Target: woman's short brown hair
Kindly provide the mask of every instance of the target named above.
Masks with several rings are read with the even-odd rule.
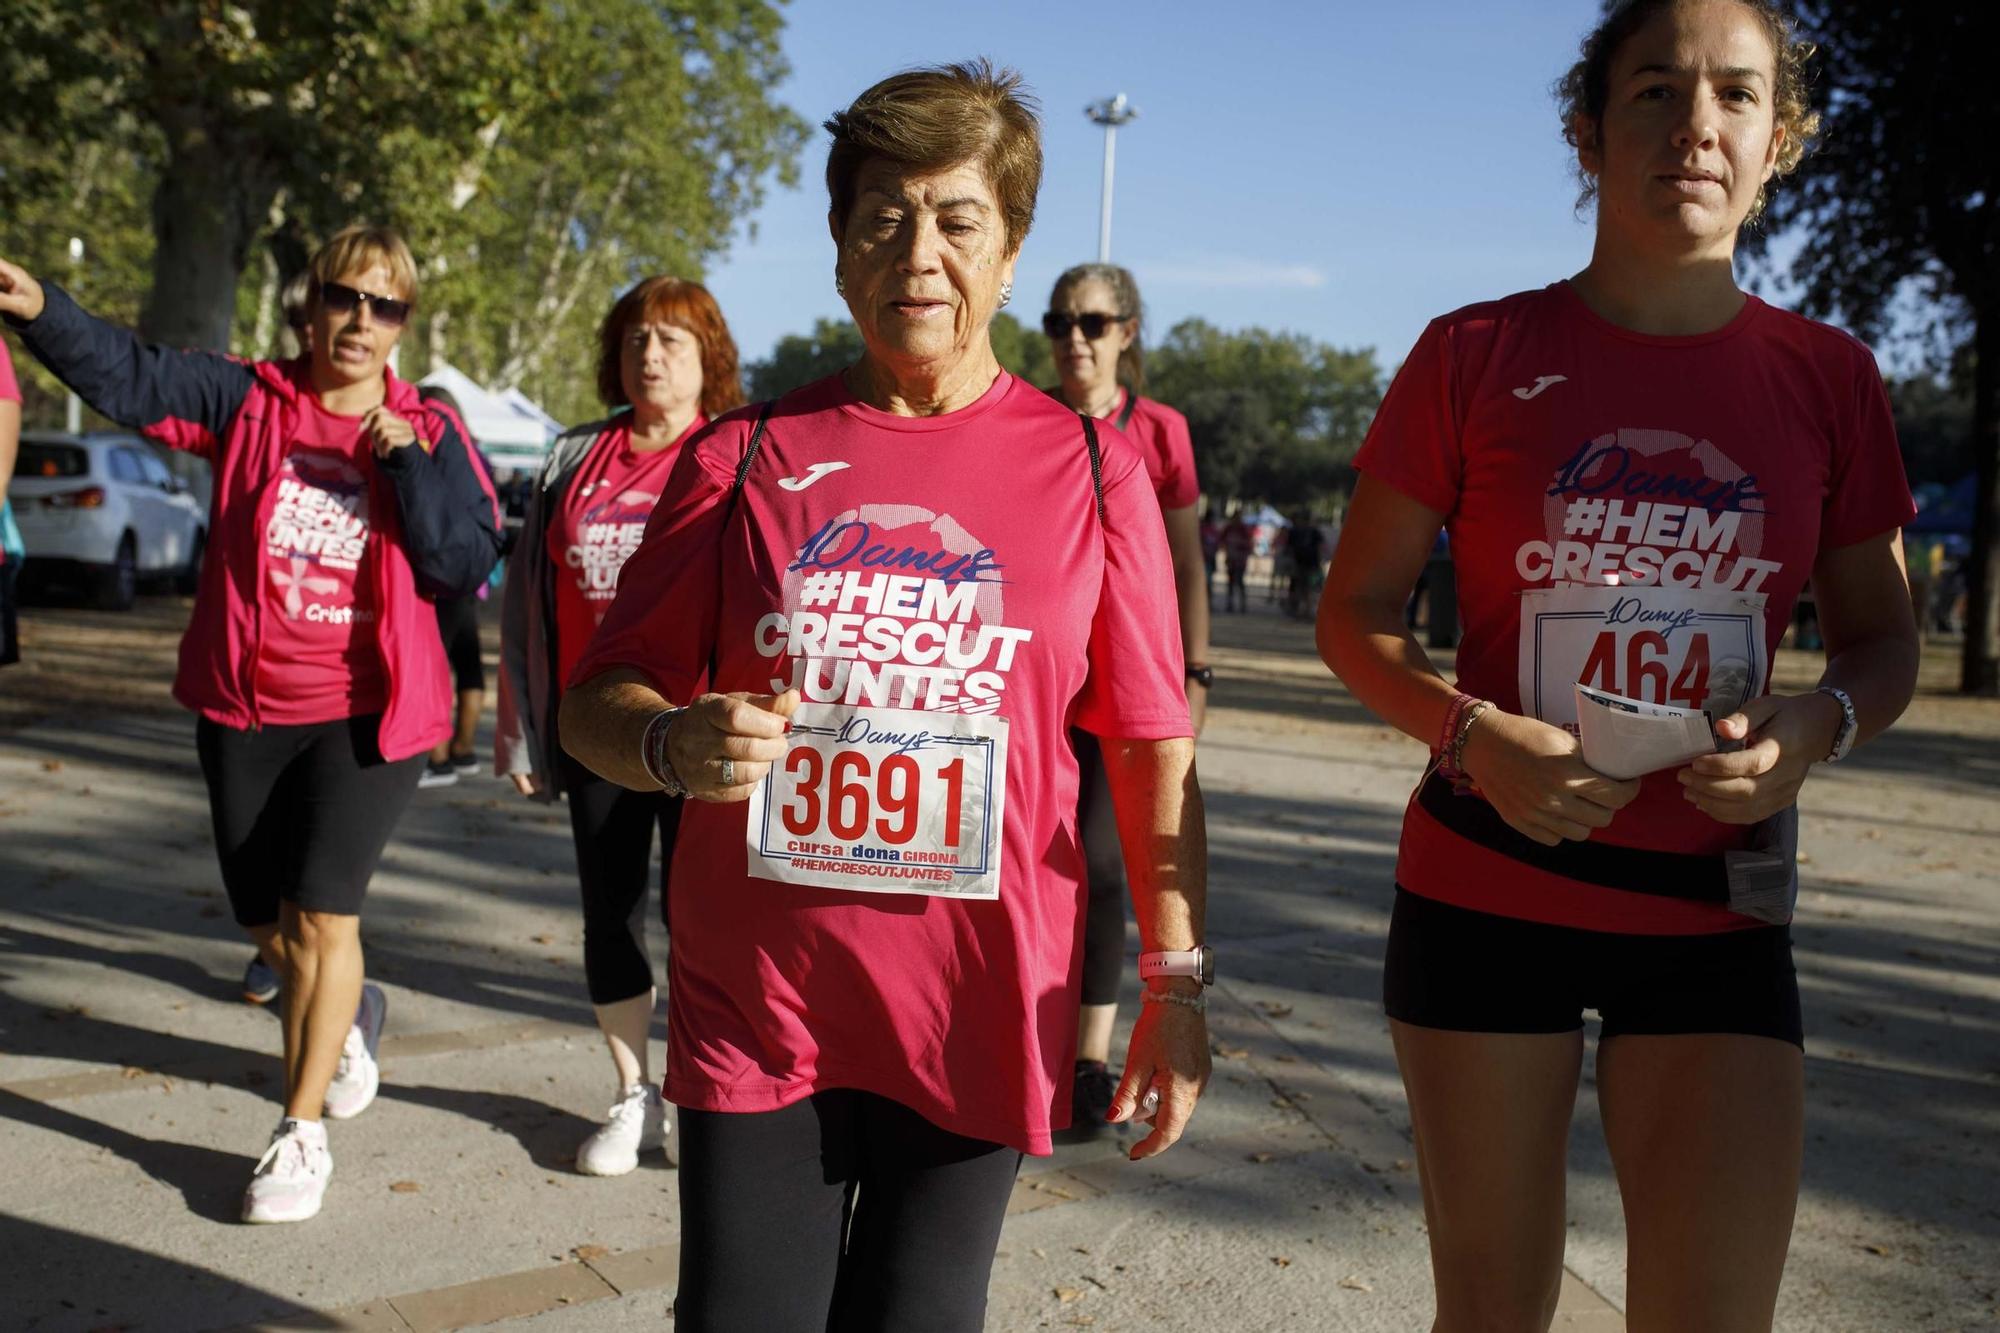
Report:
[[[977,162],[993,189],[1004,215],[1007,254],[1017,253],[1032,224],[1043,166],[1037,106],[1014,69],[998,69],[983,59],[904,72],[878,82],[823,124],[833,138],[826,165],[826,180],[835,228],[843,229],[854,202],[857,178],[867,160],[881,159],[914,171],[941,170],[969,161]]]
[[[705,287],[693,281],[662,275],[642,280],[615,303],[599,327],[598,396],[608,408],[625,407],[630,401],[624,390],[621,371],[623,343],[633,327],[663,322],[686,329],[697,341],[703,378],[700,411],[712,419],[744,403],[740,374],[738,350],[715,299]]]
[[[408,245],[399,232],[390,227],[352,224],[337,232],[313,255],[308,265],[312,283],[312,300],[316,301],[319,285],[338,281],[343,275],[362,271],[379,263],[389,272],[395,292],[380,295],[392,295],[415,306],[418,294],[417,266]]]
[[[1581,43],[1580,58],[1555,86],[1564,139],[1573,150],[1582,148],[1579,126],[1588,123],[1599,137],[1608,98],[1611,62],[1619,50],[1650,18],[1686,0],[1622,0]],[[1774,52],[1774,123],[1787,131],[1778,152],[1774,181],[1794,172],[1819,132],[1820,116],[1810,107],[1810,62],[1817,48],[1797,36],[1797,21],[1774,0],[1733,0],[1751,11],[1765,30]],[[1761,186],[1746,221],[1758,219],[1768,201],[1770,183]],[[1579,209],[1596,195],[1596,182],[1584,172]]]

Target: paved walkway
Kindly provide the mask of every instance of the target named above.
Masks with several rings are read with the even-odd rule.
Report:
[[[275,1112],[277,1031],[272,1016],[232,1000],[246,954],[216,887],[189,721],[139,689],[140,703],[107,715],[48,718],[0,739],[0,1247],[0,1328],[274,1328],[440,1330],[506,1321],[543,1330],[657,1326],[671,1300],[678,1236],[672,1177],[657,1159],[617,1181],[577,1177],[569,1159],[614,1091],[582,996],[567,821],[483,780],[420,795],[377,879],[366,928],[371,972],[392,997],[382,1099],[361,1119],[332,1127],[338,1168],[323,1217],[305,1226],[250,1229],[234,1222],[242,1186]],[[1226,973],[1212,1015],[1217,1074],[1190,1137],[1154,1165],[1124,1163],[1114,1142],[1069,1147],[1024,1169],[995,1270],[991,1328],[1371,1330],[1427,1327],[1430,1283],[1407,1121],[1375,994],[1397,823],[1421,750],[1370,721],[1311,658],[1308,632],[1264,613],[1219,622],[1223,701],[1200,748],[1213,851],[1212,930]],[[1779,1323],[1785,1330],[1999,1327],[2000,1065],[2000,709],[1955,703],[1927,705],[1904,734],[1808,788],[1809,879],[1799,933],[1810,1037],[1809,1175]],[[1572,1148],[1570,1271],[1559,1328],[1622,1329],[1622,1227],[1587,1083]]]

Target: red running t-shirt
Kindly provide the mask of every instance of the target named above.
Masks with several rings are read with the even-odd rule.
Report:
[[[1459,688],[1507,709],[1575,729],[1575,683],[1723,715],[1769,690],[1769,663],[1818,553],[1896,530],[1914,515],[1883,381],[1868,349],[1849,335],[1750,298],[1728,325],[1702,336],[1655,338],[1610,325],[1562,283],[1455,312],[1431,323],[1397,375],[1355,462],[1358,468],[1446,517],[1464,634],[1457,658]],[[1445,828],[1414,802],[1406,815],[1397,875],[1407,890],[1476,910],[1582,928],[1635,933],[1704,933],[1759,924],[1716,905],[1604,888],[1537,871]],[[1687,803],[1672,769],[1645,777],[1640,796],[1593,839],[1630,848],[1709,854],[1746,846],[1750,829],[1713,820]]]
[[[377,643],[378,594],[370,508],[373,461],[360,418],[328,413],[308,394],[299,399],[298,433],[263,498],[266,584],[262,591],[262,632],[256,658],[256,693],[261,721],[279,725],[308,725],[379,712],[387,705],[387,687]]]
[[[567,680],[612,603],[621,567],[637,548],[648,520],[685,442],[708,424],[701,415],[671,444],[651,452],[634,452],[631,447],[630,415],[598,436],[576,469],[548,528],[546,549],[556,568],[556,641],[560,678]]]
[[[575,681],[617,666],[643,671],[668,699],[689,701],[715,661],[714,689],[770,692],[798,684],[809,704],[793,722],[790,754],[749,804],[688,803],[674,850],[668,1097],[681,1105],[731,1113],[778,1109],[823,1088],[858,1088],[896,1099],[952,1132],[1047,1154],[1051,1128],[1067,1122],[1080,976],[1083,906],[1072,724],[1103,736],[1155,739],[1189,736],[1174,590],[1160,513],[1138,456],[1116,430],[1101,425],[1105,522],[1099,524],[1081,423],[1064,405],[1004,373],[974,405],[930,419],[893,416],[856,402],[837,375],[779,400],[734,512],[729,493],[756,411],[731,413],[686,448]]]

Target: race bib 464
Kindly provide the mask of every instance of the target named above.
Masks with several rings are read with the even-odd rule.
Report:
[[[750,799],[747,827],[748,874],[753,877],[824,888],[995,900],[1000,888],[1008,722],[998,717],[847,705],[803,704],[793,716],[788,756],[776,763]]]

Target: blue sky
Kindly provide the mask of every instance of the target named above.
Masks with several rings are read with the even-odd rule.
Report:
[[[1149,337],[1194,314],[1223,326],[1294,329],[1343,347],[1375,347],[1385,368],[1397,364],[1429,318],[1458,305],[1545,283],[1582,267],[1591,233],[1572,211],[1576,191],[1548,92],[1598,11],[1596,0],[1401,0],[1388,3],[1211,2],[962,4],[954,0],[794,0],[783,44],[795,71],[777,95],[815,126],[877,78],[900,68],[984,54],[1021,70],[1043,105],[1046,164],[1036,223],[1022,255],[1013,310],[1032,323],[1062,267],[1095,257],[1103,133],[1082,114],[1086,103],[1123,90],[1142,114],[1118,136],[1113,258],[1135,269],[1148,305]],[[815,128],[795,191],[774,188],[746,234],[708,276],[747,358],[764,356],[778,337],[844,312],[834,295],[822,176],[826,136]]]

